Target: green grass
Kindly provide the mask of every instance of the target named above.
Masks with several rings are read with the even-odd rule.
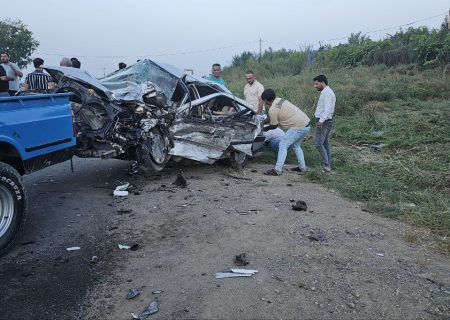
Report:
[[[297,105],[312,118],[318,94],[312,87],[312,78],[319,73],[326,73],[337,97],[336,112],[331,140],[333,155],[333,171],[330,175],[321,172],[319,156],[311,141],[305,141],[304,148],[306,161],[311,170],[306,174],[307,178],[321,183],[336,190],[350,199],[363,201],[368,208],[384,216],[400,219],[416,226],[426,227],[435,234],[450,237],[450,76],[439,69],[418,71],[412,66],[402,66],[392,69],[382,66],[335,70],[304,70],[300,75],[284,77],[280,75],[270,78],[258,80],[266,86],[275,89],[277,95],[287,99]],[[242,96],[244,70],[234,69],[225,70],[225,76],[232,91]],[[268,151],[257,157],[258,161],[275,164],[275,154]],[[386,145],[380,150],[364,147],[363,144],[381,144]],[[295,163],[295,156],[290,151],[287,162]]]

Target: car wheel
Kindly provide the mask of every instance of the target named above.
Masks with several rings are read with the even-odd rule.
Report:
[[[138,148],[137,154],[138,162],[144,171],[152,171],[157,172],[162,171],[167,163],[170,159],[169,151],[170,147],[170,144],[168,136],[162,132],[160,128],[154,128],[150,130],[151,134],[151,137],[145,140],[143,140]]]
[[[230,151],[230,162],[232,166],[237,166],[241,168],[245,167],[249,159],[249,156],[246,154],[242,152],[236,151]]]
[[[18,172],[14,168],[7,164],[0,162],[0,255],[4,254],[10,246],[22,224],[25,219],[26,213],[26,201],[25,192],[21,178]]]

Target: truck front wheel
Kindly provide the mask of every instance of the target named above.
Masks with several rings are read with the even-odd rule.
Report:
[[[9,248],[22,224],[25,219],[26,213],[26,203],[25,192],[21,178],[18,172],[14,168],[7,164],[0,162],[0,257]]]

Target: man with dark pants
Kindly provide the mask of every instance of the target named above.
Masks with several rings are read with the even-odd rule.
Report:
[[[276,97],[274,90],[270,89],[267,89],[262,92],[261,98],[265,104],[269,105],[269,117],[270,125],[264,128],[264,131],[273,130],[279,126],[286,131],[284,135],[280,140],[277,161],[274,169],[269,170],[264,174],[269,175],[278,176],[282,174],[283,167],[287,156],[287,152],[290,147],[292,147],[296,155],[298,162],[298,166],[290,170],[302,172],[307,170],[306,169],[305,161],[303,152],[301,148],[301,143],[310,130],[310,120],[308,116],[296,106],[284,99]]]
[[[322,160],[323,172],[331,172],[331,152],[328,139],[329,139],[329,134],[332,128],[332,120],[335,107],[336,98],[334,92],[328,85],[328,81],[325,75],[319,75],[313,79],[314,81],[314,86],[320,93],[315,114],[316,129],[315,138],[315,147],[319,152]]]
[[[5,69],[0,64],[0,97],[9,97],[9,81],[12,79],[8,77]]]

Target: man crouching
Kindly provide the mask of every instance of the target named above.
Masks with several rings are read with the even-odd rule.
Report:
[[[279,146],[278,154],[275,169],[271,169],[265,172],[266,175],[278,176],[282,174],[283,168],[287,155],[288,149],[292,146],[298,161],[298,166],[290,170],[302,172],[306,170],[306,166],[303,151],[301,147],[301,143],[309,132],[310,128],[310,118],[302,111],[297,107],[285,99],[277,98],[273,89],[267,89],[262,92],[261,98],[268,107],[269,105],[269,117],[266,122],[270,121],[270,125],[264,128],[264,131],[271,130],[277,128],[278,126],[285,131],[285,134],[281,140]]]

